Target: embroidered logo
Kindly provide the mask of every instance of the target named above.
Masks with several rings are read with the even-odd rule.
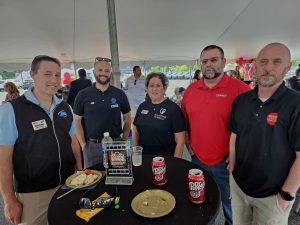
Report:
[[[111,98],[111,102],[112,106],[114,104],[116,104],[117,100],[115,98]]]
[[[227,96],[227,94],[216,94],[216,97],[226,98]]]
[[[266,119],[267,123],[271,126],[274,126],[276,123],[278,119],[278,113],[274,112],[273,112],[269,114]]]
[[[111,98],[111,108],[117,108],[120,106],[117,104],[117,100],[115,98]]]
[[[63,118],[67,117],[67,113],[63,110],[58,112],[58,116]]]
[[[164,114],[166,111],[166,109],[162,108],[160,110],[160,114]]]

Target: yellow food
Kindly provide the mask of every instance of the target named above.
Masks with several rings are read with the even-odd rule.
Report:
[[[80,172],[76,172],[75,177],[70,181],[70,185],[73,186],[81,186],[88,185],[92,183],[96,180],[97,180],[98,176],[97,174],[91,174],[87,175],[82,171],[78,171]]]

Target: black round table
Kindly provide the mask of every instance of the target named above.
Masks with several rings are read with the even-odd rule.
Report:
[[[187,177],[188,171],[192,168],[201,168],[198,166],[185,160],[171,157],[165,157],[167,168],[167,184],[161,187],[157,187],[152,184],[152,177],[151,164],[153,156],[147,155],[143,155],[143,165],[138,167],[133,167],[134,184],[130,186],[118,185],[118,192],[120,196],[120,209],[115,209],[112,207],[106,208],[90,219],[89,224],[120,225],[134,225],[138,224],[157,225],[176,225],[180,224],[189,225],[202,225],[211,224],[216,217],[220,207],[220,193],[216,183],[208,173],[204,171],[206,186],[206,202],[200,205],[195,205],[189,202],[188,197],[188,184]],[[134,196],[148,189],[163,189],[173,194],[176,200],[176,205],[173,211],[167,215],[159,218],[153,219],[145,218],[135,214],[131,207],[131,202]],[[85,221],[77,217],[75,213],[79,208],[78,203],[85,190],[76,190],[58,200],[56,198],[67,191],[59,189],[53,197],[50,203],[48,211],[48,219],[49,225],[72,225],[87,224]],[[105,185],[105,177],[97,186],[96,188],[88,192],[85,197],[88,197],[93,200],[105,192],[113,196],[115,192],[115,185]],[[94,169],[101,169],[100,166]]]

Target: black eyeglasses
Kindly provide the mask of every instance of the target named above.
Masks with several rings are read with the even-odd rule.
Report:
[[[100,61],[111,62],[111,59],[102,57],[96,57],[95,60],[95,62]]]
[[[136,85],[136,79],[134,82],[134,85]]]

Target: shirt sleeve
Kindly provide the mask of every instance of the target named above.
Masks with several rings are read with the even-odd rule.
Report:
[[[0,125],[1,123],[0,130],[0,145],[7,146],[13,146],[15,143],[18,137],[18,131],[16,126],[15,117],[14,111],[12,106],[10,103],[6,103],[1,106],[0,107]]]
[[[173,121],[171,121],[173,133],[177,133],[179,132],[186,131],[186,125],[184,117],[182,112],[179,106],[175,103],[173,103],[174,105],[174,107],[171,119]]]
[[[84,112],[84,105],[83,96],[83,92],[79,92],[75,99],[74,106],[74,108],[73,109],[75,114],[81,116],[83,116]]]
[[[236,134],[237,132],[237,126],[235,118],[235,110],[237,106],[236,107],[237,103],[237,100],[234,100],[233,104],[232,102],[232,109],[230,115],[228,126],[229,130],[234,133]]]
[[[291,125],[288,131],[288,135],[290,140],[290,144],[294,150],[299,152],[300,150],[300,114],[300,106],[299,104],[297,108],[292,115],[291,120]]]
[[[131,111],[130,105],[127,97],[125,93],[123,92],[125,91],[122,91],[121,98],[122,99],[121,102],[121,110],[122,114],[125,114]]]
[[[136,123],[141,111],[141,105],[140,105],[137,110],[133,123],[136,127]]]

